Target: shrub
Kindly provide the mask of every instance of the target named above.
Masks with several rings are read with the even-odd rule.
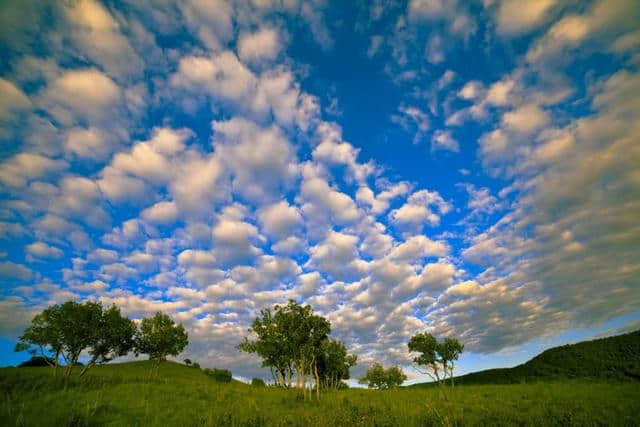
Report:
[[[251,385],[254,386],[263,387],[266,385],[263,379],[261,378],[254,377],[251,382]]]
[[[206,368],[204,372],[213,379],[218,382],[231,382],[232,378],[232,374],[230,370],[214,368],[210,369]]]
[[[18,367],[39,367],[50,366],[55,363],[54,359],[41,356],[34,356],[30,358],[30,359],[19,364]]]

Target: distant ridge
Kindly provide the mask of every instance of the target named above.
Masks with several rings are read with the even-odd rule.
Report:
[[[545,351],[523,364],[510,368],[502,368],[485,370],[471,373],[454,378],[455,384],[507,384],[529,382],[575,379],[622,381],[640,381],[640,330],[626,334],[555,347]],[[415,387],[432,386],[434,383],[420,383],[410,386]]]

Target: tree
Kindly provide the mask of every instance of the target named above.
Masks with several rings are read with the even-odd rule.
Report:
[[[428,333],[419,333],[410,338],[408,345],[409,351],[420,353],[412,361],[423,368],[420,372],[428,375],[441,386],[441,380],[450,377],[452,386],[453,386],[453,373],[454,363],[462,352],[465,347],[456,340],[451,338],[445,339],[443,343],[439,343],[434,336]]]
[[[121,316],[119,309],[113,306],[105,311],[100,303],[89,301],[82,303],[69,301],[49,307],[35,317],[20,338],[15,350],[19,351],[28,350],[33,356],[39,352],[42,357],[51,356],[55,374],[61,356],[66,364],[65,377],[69,376],[74,366],[78,366],[78,359],[83,350],[87,350],[91,356],[91,360],[81,372],[80,376],[97,363],[102,363],[128,353],[133,345],[133,336],[135,332],[135,324],[128,319]]]
[[[191,366],[192,362],[189,358],[185,358],[187,359],[184,359],[184,363],[188,366]]]
[[[443,364],[443,368],[446,376],[447,370],[448,372],[452,388],[454,385],[453,373],[454,369],[454,362],[458,360],[459,356],[464,350],[464,346],[458,340],[451,338],[445,338],[444,342],[440,345],[438,351]]]
[[[119,308],[114,305],[102,312],[97,322],[97,329],[89,344],[89,353],[92,357],[80,374],[81,376],[97,363],[101,364],[112,360],[116,357],[123,356],[133,350],[135,343],[136,326],[134,322],[126,317],[122,316]]]
[[[374,363],[374,365],[366,372],[364,376],[359,379],[359,384],[367,384],[368,388],[387,389],[399,386],[408,378],[399,367],[395,366],[385,369],[380,363]]]
[[[205,374],[211,377],[218,382],[232,382],[232,371],[225,369],[211,368],[213,369],[206,368],[204,371]]]
[[[343,343],[337,340],[329,339],[323,341],[320,349],[320,353],[318,361],[318,369],[320,378],[320,382],[324,388],[339,389],[343,381],[350,378],[350,368],[356,364],[357,360],[357,356],[347,354],[347,350]]]
[[[60,319],[61,305],[55,305],[45,309],[42,313],[38,314],[33,318],[31,323],[24,331],[15,347],[15,352],[24,351],[28,351],[34,357],[38,354],[46,363],[54,368],[54,375],[57,374],[57,368],[59,364],[59,359],[62,352],[64,343],[62,333],[62,323]]]
[[[296,385],[303,390],[306,399],[308,383],[309,398],[312,392],[312,382],[316,387],[316,398],[319,399],[321,383],[319,367],[323,344],[328,338],[331,328],[330,323],[323,317],[314,314],[311,306],[301,306],[291,299],[286,306],[275,305],[273,311],[269,308],[261,310],[261,316],[257,317],[248,331],[255,336],[254,340],[245,339],[237,348],[243,351],[256,354],[262,358],[262,366],[270,368],[275,382],[283,387],[292,387],[292,378],[295,372]]]
[[[188,335],[181,323],[177,325],[168,315],[158,312],[152,317],[142,319],[135,341],[135,348],[136,354],[148,354],[150,359],[159,363],[166,360],[167,356],[176,356],[181,353],[188,344]]]
[[[261,378],[253,377],[251,383],[252,386],[261,387],[265,387],[266,385],[263,379]]]

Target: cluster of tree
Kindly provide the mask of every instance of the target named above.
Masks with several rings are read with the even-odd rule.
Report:
[[[232,374],[231,370],[214,368],[208,369],[210,368],[204,368],[204,373],[209,376],[213,379],[218,382],[223,382],[227,383],[232,381]]]
[[[359,384],[366,384],[369,388],[382,389],[388,389],[400,386],[407,378],[407,377],[400,367],[395,366],[385,369],[380,363],[374,363],[374,365],[366,372],[364,376],[359,379]]]
[[[114,305],[104,308],[100,302],[88,301],[84,303],[69,301],[51,306],[35,316],[16,344],[15,351],[27,351],[34,357],[38,355],[49,365],[53,367],[56,374],[61,357],[64,361],[65,369],[64,376],[69,377],[73,367],[78,365],[80,355],[86,351],[91,357],[79,375],[83,375],[96,364],[100,364],[132,352],[137,356],[141,354],[148,354],[151,360],[164,361],[169,355],[176,356],[188,345],[188,336],[181,323],[177,325],[168,315],[158,312],[153,317],[141,319],[139,327],[130,319],[122,315],[120,309]]]
[[[275,383],[283,387],[293,388],[294,377],[296,387],[301,388],[306,399],[308,389],[309,399],[315,384],[316,398],[319,399],[320,388],[339,388],[344,380],[349,379],[349,370],[357,361],[356,355],[348,355],[345,346],[340,342],[327,337],[331,331],[330,321],[321,316],[314,314],[310,306],[301,306],[291,299],[286,306],[276,305],[273,310],[268,308],[261,311],[261,315],[254,320],[248,331],[256,336],[253,340],[247,338],[237,347],[242,351],[255,354],[262,358],[262,367],[269,367]]]
[[[443,342],[438,342],[434,336],[428,333],[419,333],[410,338],[408,345],[409,351],[419,353],[412,361],[422,368],[418,371],[429,376],[440,385],[444,383],[440,380],[445,380],[449,376],[453,388],[453,382],[454,362],[458,359],[464,348],[456,339],[450,338],[445,338]]]

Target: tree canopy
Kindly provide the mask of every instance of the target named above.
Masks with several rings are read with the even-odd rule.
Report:
[[[382,389],[387,389],[396,387],[401,385],[407,378],[403,371],[399,367],[395,366],[385,369],[380,363],[374,363],[374,365],[366,372],[364,376],[359,379],[359,384],[366,384],[369,388]]]
[[[317,399],[320,387],[336,387],[341,380],[349,378],[349,368],[355,364],[356,356],[348,355],[343,343],[327,338],[331,330],[331,325],[324,317],[314,314],[311,306],[301,306],[291,299],[286,306],[275,305],[273,309],[266,308],[262,310],[248,330],[256,339],[247,338],[237,347],[243,351],[256,354],[262,358],[262,367],[269,367],[276,383],[284,387],[292,387],[294,375],[298,387],[306,391],[306,384],[309,379],[309,395],[311,391],[311,383],[315,382]]]
[[[136,328],[132,321],[121,315],[119,308],[114,306],[104,309],[101,303],[89,301],[82,303],[68,301],[62,304],[57,304],[49,307],[35,317],[20,337],[15,349],[17,351],[29,351],[32,355],[39,354],[43,357],[50,357],[54,368],[58,366],[60,356],[64,359],[66,367],[65,376],[69,376],[73,367],[78,365],[78,359],[83,351],[87,350],[91,356],[91,360],[80,374],[81,376],[96,363],[103,363],[116,357],[124,355],[132,350],[134,343],[133,338]]]
[[[188,335],[182,324],[177,324],[166,314],[158,312],[152,317],[142,319],[135,339],[136,345],[136,354],[148,354],[150,360],[154,360],[158,362],[165,361],[168,356],[176,356],[181,353],[188,344]]]
[[[422,367],[421,372],[426,374],[440,384],[442,379],[450,378],[453,386],[453,378],[454,362],[458,359],[464,348],[456,339],[451,338],[447,338],[442,342],[438,342],[434,336],[426,332],[414,335],[409,341],[408,346],[410,352],[420,353],[412,360],[418,365]]]

